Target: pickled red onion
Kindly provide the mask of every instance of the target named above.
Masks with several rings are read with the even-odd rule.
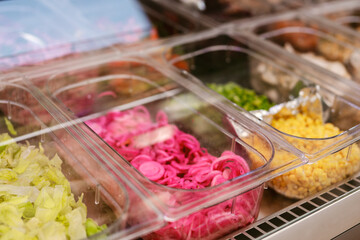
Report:
[[[116,92],[110,91],[106,91],[104,92],[103,92],[97,95],[97,98],[101,98],[107,96],[113,96],[111,97],[116,98],[117,97],[115,93]]]
[[[201,147],[199,141],[193,136],[181,131],[174,125],[169,124],[167,116],[163,111],[159,111],[156,116],[156,122],[152,122],[150,115],[145,107],[140,106],[132,109],[120,112],[111,112],[104,116],[86,122],[86,124],[124,157],[147,178],[160,184],[175,188],[186,189],[200,189],[220,184],[250,171],[248,164],[243,158],[230,151],[224,151],[220,157],[211,156],[206,149]],[[204,209],[187,217],[172,223],[160,230],[156,231],[157,237],[174,236],[181,238],[195,238],[208,236],[224,230],[228,225],[245,226],[254,220],[254,210],[257,203],[259,192],[254,190],[238,196],[235,200],[231,199],[208,209]]]
[[[160,179],[162,178],[165,171],[163,165],[160,164],[160,163],[153,161],[146,161],[139,166],[139,171],[142,173],[151,180],[155,181]]]

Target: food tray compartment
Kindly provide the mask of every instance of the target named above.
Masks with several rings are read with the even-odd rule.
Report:
[[[169,225],[144,238],[158,238],[168,236],[176,238],[215,238],[235,229],[246,225],[255,220],[258,213],[263,187],[263,178],[268,174],[261,169],[267,169],[275,148],[281,152],[289,151],[286,147],[282,149],[263,135],[240,123],[236,124],[237,120],[230,117],[214,103],[214,99],[208,102],[180,84],[146,61],[137,58],[117,59],[117,65],[109,65],[110,60],[99,58],[95,63],[87,63],[87,67],[83,67],[60,71],[51,78],[43,89],[59,106],[66,110],[70,117],[83,122],[93,130],[93,138],[107,142],[109,154],[113,155],[119,168],[124,168],[129,174],[129,178],[136,178],[147,192],[149,197],[164,214]],[[209,173],[209,164],[222,156],[227,160],[226,154],[244,162],[250,169],[236,173],[235,168],[240,166],[229,158],[229,163],[234,163],[229,177],[218,176],[219,182]],[[205,159],[211,158],[203,169],[203,176],[209,176],[208,180],[204,181],[196,173],[194,162],[200,164],[199,154],[204,154]],[[260,153],[251,147],[253,141],[261,141],[265,148]],[[195,145],[182,146],[180,135],[191,140]],[[107,73],[99,77],[89,74],[107,67]],[[288,165],[301,164],[300,157],[295,154]],[[242,132],[246,138],[242,139],[235,137],[235,128]],[[154,172],[147,172],[146,167],[150,163]],[[213,172],[214,176],[225,170],[220,168]],[[172,150],[166,148],[167,144],[175,144]],[[187,155],[192,146],[194,156]],[[201,145],[203,153],[198,152],[197,147]],[[192,89],[192,82],[184,84]],[[154,150],[159,151],[155,156]],[[172,182],[173,177],[178,181]]]
[[[200,12],[204,15],[214,20],[219,23],[223,23],[228,22],[235,20],[248,18],[253,17],[280,12],[288,11],[292,9],[296,9],[301,7],[305,5],[302,1],[294,0],[296,1],[282,0],[278,1],[264,0],[234,0],[236,1],[227,0],[205,1],[207,0],[192,1],[172,0],[183,4],[186,7],[192,11],[196,12]]]
[[[359,68],[357,63],[357,59],[359,55],[359,51],[356,47],[358,43],[354,39],[350,39],[348,36],[337,31],[331,31],[327,26],[315,21],[311,20],[311,18],[303,17],[301,13],[290,13],[262,19],[245,26],[243,30],[245,29],[253,34],[257,37],[267,42],[272,43],[295,56],[315,65],[326,71],[344,78],[359,82]]]
[[[163,58],[172,68],[176,68],[179,73],[192,79],[198,84],[214,89],[213,95],[222,94],[240,106],[238,110],[243,112],[247,109],[252,114],[251,118],[261,117],[263,123],[281,135],[309,158],[311,164],[306,165],[290,171],[270,181],[270,185],[277,191],[289,197],[296,198],[303,198],[349,176],[359,170],[360,166],[359,148],[358,143],[354,139],[359,133],[360,111],[359,106],[328,90],[326,84],[315,84],[311,79],[294,73],[291,68],[287,68],[276,63],[277,59],[265,57],[261,52],[247,45],[246,41],[241,39],[236,40],[225,34],[219,33],[214,33],[201,38],[199,34],[181,42],[171,43],[163,52]],[[286,155],[275,155],[271,164],[281,164],[287,161]],[[263,110],[267,110],[270,115],[264,115]],[[254,146],[259,150],[261,146]]]
[[[152,205],[131,185],[124,179],[114,174],[111,168],[103,160],[87,150],[85,139],[78,138],[75,124],[68,124],[66,129],[51,117],[50,113],[45,110],[31,91],[26,86],[2,82],[0,92],[0,132],[1,170],[2,200],[1,207],[2,211],[10,211],[8,215],[0,216],[3,226],[3,235],[15,239],[29,237],[37,237],[47,239],[55,237],[77,239],[97,239],[106,237],[110,239],[127,238],[134,238],[163,224],[162,218],[156,208]]]

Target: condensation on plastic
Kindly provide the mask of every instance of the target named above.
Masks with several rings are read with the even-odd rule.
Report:
[[[163,225],[163,218],[159,211],[132,185],[123,177],[116,173],[99,158],[96,155],[96,147],[91,151],[76,129],[76,123],[62,124],[54,119],[35,95],[25,85],[0,82],[0,133],[8,133],[8,128],[4,121],[5,117],[12,123],[17,134],[11,135],[15,132],[10,131],[10,135],[17,144],[30,144],[38,147],[40,143],[49,159],[57,153],[62,160],[61,170],[70,183],[73,195],[77,198],[83,194],[83,201],[88,211],[88,217],[92,218],[99,224],[107,224],[107,229],[91,238],[96,239],[106,236],[110,239],[129,238],[135,238]],[[10,143],[4,140],[0,145],[4,146]]]

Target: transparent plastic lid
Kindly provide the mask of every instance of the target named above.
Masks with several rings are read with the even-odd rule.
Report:
[[[307,62],[310,70],[310,65],[315,66],[313,72],[319,71],[326,72],[326,75],[336,75],[340,79],[349,79],[359,83],[359,68],[357,59],[360,53],[357,47],[358,44],[355,39],[349,37],[349,36],[338,31],[334,31],[323,24],[312,19],[302,15],[301,12],[292,12],[275,16],[259,19],[250,23],[242,25],[237,32],[247,31],[257,39],[264,43],[271,49],[279,48],[283,49],[284,57],[292,55],[297,62]]]
[[[327,14],[325,17],[335,22],[353,29],[358,32],[360,31],[359,27],[360,23],[359,17],[360,13],[359,12],[360,6],[359,6],[356,8],[341,10],[337,10],[337,12]]]
[[[328,4],[322,4],[313,8],[310,8],[306,15],[313,18],[321,22],[326,25],[331,26],[336,29],[342,32],[351,36],[359,37],[359,31],[360,22],[359,17],[360,5],[358,1],[351,1],[341,2],[332,2]]]
[[[182,76],[196,77],[193,81],[219,92],[223,92],[227,97],[240,104],[244,109],[240,111],[266,110],[275,105],[293,100],[299,97],[303,89],[308,89],[311,94],[320,95],[321,102],[315,102],[307,106],[313,114],[317,115],[325,122],[331,122],[346,132],[340,134],[338,141],[343,141],[344,134],[358,128],[359,120],[357,116],[359,102],[348,100],[346,95],[351,93],[351,89],[344,84],[336,84],[336,80],[329,78],[320,80],[310,74],[302,73],[292,64],[284,64],[284,62],[269,56],[267,51],[255,46],[245,38],[235,38],[222,30],[206,34],[195,34],[182,41],[172,43],[155,53],[154,56],[162,54],[162,58],[170,67],[178,69]],[[253,97],[247,93],[250,100],[244,99],[238,99],[232,96],[234,93],[226,90],[226,84],[231,82],[238,84],[243,88],[252,89],[257,94],[264,95],[268,101],[262,100],[259,105],[252,103]],[[316,148],[318,152],[332,145],[335,137],[331,136],[328,140],[323,139],[316,142],[323,142],[323,146]],[[340,118],[345,112],[345,108],[354,113],[353,118]],[[317,151],[304,151],[313,155]],[[342,89],[335,92],[333,86]],[[252,115],[260,116],[254,111]],[[310,142],[316,139],[307,138]],[[231,89],[236,85],[227,87]]]
[[[235,39],[222,31],[202,36],[198,34],[176,42],[160,50],[167,65],[178,71],[181,75],[191,79],[196,83],[207,87],[213,90],[213,95],[220,94],[233,102],[240,111],[248,111],[254,116],[246,115],[250,118],[262,120],[264,125],[274,132],[281,134],[291,144],[304,153],[311,163],[289,171],[269,182],[270,186],[278,192],[288,197],[295,198],[302,198],[306,197],[356,173],[360,170],[360,148],[358,140],[360,136],[360,103],[347,100],[343,92],[339,95],[328,88],[328,83],[326,79],[315,80],[314,77],[296,74],[296,66],[286,66],[273,57],[267,57],[263,51],[255,48],[242,39]],[[276,154],[270,164],[276,165],[285,163],[289,160],[286,154]],[[261,152],[261,144],[254,141],[253,146]],[[335,84],[340,89],[340,85]]]
[[[231,0],[218,0],[214,1],[202,0],[177,0],[177,1],[193,11],[197,11],[210,18],[220,23],[230,22],[230,21],[258,16],[287,11],[301,7],[305,5],[304,1],[274,0]]]
[[[89,151],[88,143],[80,136],[75,124],[61,124],[52,117],[45,106],[41,105],[37,97],[23,85],[5,83],[1,83],[0,96],[0,142],[1,166],[0,172],[1,178],[2,195],[1,212],[8,210],[8,214],[0,216],[3,223],[3,234],[15,239],[30,237],[87,239],[96,239],[105,237],[110,239],[129,238],[135,238],[163,225],[162,216],[154,206],[132,185],[123,177],[117,174],[97,156],[96,147]]]
[[[69,63],[68,67],[59,69],[53,75],[28,79],[53,100],[61,114],[53,113],[65,122],[71,120],[81,123],[84,136],[98,145],[106,152],[106,158],[120,174],[126,175],[163,213],[169,225],[153,233],[158,237],[168,234],[190,234],[192,238],[199,235],[214,237],[248,224],[256,219],[262,191],[262,184],[270,178],[303,163],[302,155],[297,153],[291,145],[284,144],[274,136],[270,135],[254,122],[250,121],[238,112],[229,113],[227,109],[232,109],[232,104],[221,98],[211,97],[211,93],[172,72],[166,72],[164,68],[154,62],[135,57],[131,58],[119,58],[115,56],[100,55],[96,60],[84,59],[82,63],[74,64]],[[290,156],[287,162],[274,168],[271,164],[274,155],[287,152]],[[191,233],[189,228],[194,218],[198,219],[196,233]],[[259,149],[254,148],[255,143],[262,143],[263,148]]]

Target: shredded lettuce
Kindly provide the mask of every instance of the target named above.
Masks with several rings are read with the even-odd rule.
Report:
[[[13,228],[5,232],[1,237],[2,240],[8,240],[23,239],[28,240],[37,239],[35,238],[31,238],[27,236],[21,231],[17,229]]]
[[[81,212],[84,210],[79,207],[70,212],[66,214],[66,217],[69,223],[68,232],[70,239],[82,239],[86,237],[86,231],[84,227],[83,228],[86,219],[85,218]]]
[[[96,222],[90,218],[88,218],[85,223],[86,231],[87,235],[90,236],[100,232],[106,229],[108,227],[104,224],[100,226],[98,226]]]
[[[2,153],[6,148],[9,144],[9,143],[12,144],[16,145],[14,140],[7,134],[0,134],[0,153]]]
[[[66,227],[61,224],[61,223],[54,221],[49,221],[44,224],[39,231],[39,232],[37,235],[37,237],[41,240],[53,239],[54,240],[66,240],[67,238],[65,234],[64,234],[66,231]]]
[[[22,217],[22,211],[16,205],[10,204],[5,202],[0,204],[0,223],[4,224],[10,227],[19,227],[23,224]]]
[[[6,184],[0,184],[0,195],[4,194],[8,194],[20,196],[26,196],[30,202],[34,202],[36,198],[37,198],[39,194],[39,190],[35,187],[31,186],[17,186]]]
[[[4,169],[0,169],[0,182],[12,182],[17,180],[17,176],[16,171],[15,173],[12,169],[2,168]]]
[[[11,134],[15,136],[17,135],[17,132],[11,122],[5,117],[5,119],[4,117],[5,123],[7,127],[7,128],[10,133]]]
[[[0,134],[0,239],[20,239],[24,240],[43,239],[82,239],[102,231],[106,228],[106,225],[100,226],[93,220],[86,217],[87,213],[87,209],[85,205],[82,201],[82,196],[76,201],[71,191],[70,184],[61,171],[62,160],[56,154],[51,160],[46,156],[41,145],[38,147],[27,145],[20,145],[12,141],[8,134]],[[2,141],[6,141],[9,143],[1,145]]]

